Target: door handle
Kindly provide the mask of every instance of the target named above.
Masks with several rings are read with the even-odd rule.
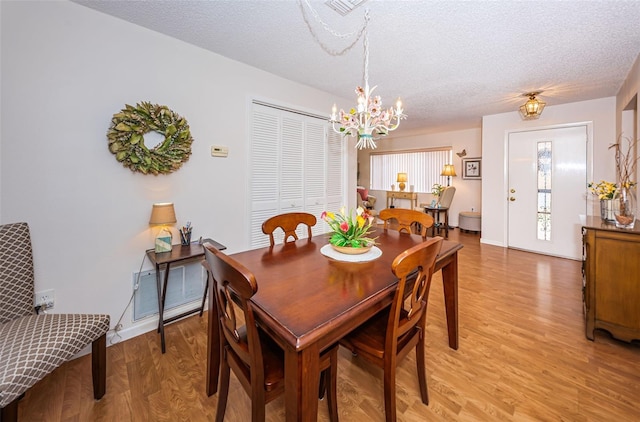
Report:
[[[510,193],[515,193],[516,191],[516,190],[512,188],[511,190],[510,188]]]
[[[516,200],[516,198],[512,196],[509,198],[509,201],[513,201],[512,202]]]

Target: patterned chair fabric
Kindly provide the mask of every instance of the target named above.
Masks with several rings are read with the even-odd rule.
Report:
[[[14,223],[0,226],[0,325],[19,317],[36,314],[33,306],[34,292],[34,272],[29,228],[26,223]]]
[[[36,314],[33,306],[34,274],[29,229],[27,223],[15,223],[0,226],[0,408],[2,408],[2,421],[13,420],[17,417],[17,400],[28,389],[63,363],[70,359],[89,344],[93,344],[93,356],[94,398],[99,399],[104,393],[106,342],[106,334],[110,326],[110,316],[95,314]]]

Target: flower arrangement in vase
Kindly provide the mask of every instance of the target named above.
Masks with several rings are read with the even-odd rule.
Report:
[[[438,199],[437,198],[438,203],[440,201],[440,197],[445,188],[443,185],[439,184],[434,184],[432,187],[432,195],[436,196]]]
[[[331,227],[332,233],[329,243],[339,252],[351,254],[366,253],[375,243],[375,238],[368,237],[374,218],[369,214],[362,207],[358,207],[355,211],[346,212],[346,208],[342,207],[338,213],[326,211],[322,213],[321,218]]]
[[[636,174],[637,163],[638,159],[637,150],[638,139],[619,136],[618,141],[608,148],[615,150],[616,173],[617,183],[618,186],[614,194],[614,214],[616,226],[620,228],[634,228],[636,209],[636,183],[633,179]]]
[[[602,180],[598,183],[592,182],[588,184],[588,188],[590,189],[591,193],[598,197],[600,201],[600,208],[601,218],[606,221],[615,221],[614,213],[613,200],[616,191],[619,186],[615,183]]]

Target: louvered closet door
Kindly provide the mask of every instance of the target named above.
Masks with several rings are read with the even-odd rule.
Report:
[[[281,112],[282,130],[280,144],[280,153],[278,158],[280,171],[280,213],[293,212],[300,212],[304,211],[303,187],[304,183],[304,165],[303,158],[305,131],[304,123],[299,117],[291,113]],[[298,232],[300,238],[301,228]]]
[[[305,188],[305,211],[315,215],[318,221],[316,225],[312,229],[312,234],[317,235],[325,232],[325,224],[320,217],[326,206],[326,174],[325,169],[327,158],[326,150],[325,133],[326,128],[324,122],[307,122],[306,126],[305,147],[305,176],[304,180]]]
[[[346,164],[346,144],[343,140],[342,136],[336,133],[327,126],[326,130],[328,137],[327,146],[326,183],[326,209],[335,212],[347,204],[345,196]],[[328,227],[326,223],[322,222],[323,227],[328,231]]]
[[[250,186],[251,220],[250,236],[251,248],[256,248],[268,245],[268,237],[261,232],[261,225],[267,218],[281,213],[302,211],[314,214],[318,220],[318,224],[313,228],[313,235],[327,232],[326,224],[319,219],[323,210],[337,210],[344,202],[344,153],[339,134],[331,137],[327,122],[320,119],[254,104],[250,154],[251,166]],[[307,236],[305,228],[298,228],[299,239]],[[277,243],[282,242],[282,234],[279,229],[275,237]]]
[[[280,117],[278,111],[268,108],[254,105],[252,117],[252,126],[250,156],[250,201],[251,205],[250,216],[250,244],[252,248],[270,245],[269,241],[263,233],[261,227],[264,220],[279,213],[279,161]]]

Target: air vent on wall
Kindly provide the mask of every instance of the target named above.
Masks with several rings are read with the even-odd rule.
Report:
[[[343,16],[347,15],[349,13],[357,7],[365,2],[367,0],[328,0],[326,3],[328,6]]]

